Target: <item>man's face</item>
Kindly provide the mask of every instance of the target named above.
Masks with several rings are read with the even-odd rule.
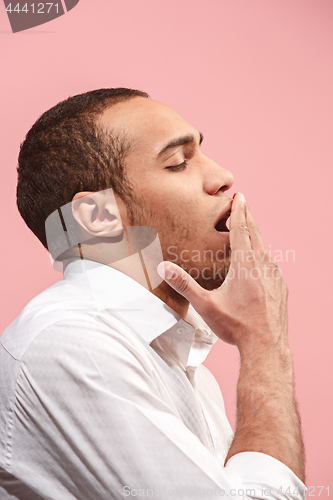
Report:
[[[224,219],[218,226],[219,232],[215,227],[220,220],[228,216],[231,206],[231,200],[225,193],[233,184],[233,175],[202,154],[200,147],[201,138],[199,132],[170,107],[150,99],[138,97],[112,107],[103,114],[101,121],[104,126],[125,135],[131,145],[130,151],[126,157],[124,165],[126,175],[133,188],[133,201],[129,207],[117,196],[117,201],[123,225],[149,226],[155,228],[158,233],[162,248],[164,258],[181,266],[206,289],[214,289],[223,282],[229,258],[229,237]]]

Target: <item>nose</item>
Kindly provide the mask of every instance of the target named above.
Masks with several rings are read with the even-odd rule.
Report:
[[[234,182],[234,178],[232,173],[226,169],[218,165],[218,164],[206,157],[205,158],[205,164],[204,189],[208,194],[213,195],[219,192],[219,191],[224,192],[231,188]]]

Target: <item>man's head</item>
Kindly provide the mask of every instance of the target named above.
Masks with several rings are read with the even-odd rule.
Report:
[[[161,242],[164,258],[182,265],[204,288],[214,288],[223,282],[229,251],[229,240],[225,224],[231,205],[231,200],[225,193],[233,183],[232,175],[202,154],[200,147],[202,135],[170,107],[147,98],[145,94],[137,95],[104,105],[92,114],[86,114],[87,120],[83,125],[85,135],[73,133],[66,135],[69,125],[76,121],[76,117],[72,120],[65,119],[63,127],[58,124],[57,113],[53,111],[53,127],[60,127],[64,132],[61,136],[64,151],[68,151],[74,134],[76,150],[81,146],[80,157],[85,166],[84,171],[89,174],[83,183],[78,161],[70,165],[66,154],[58,156],[52,170],[48,169],[50,177],[47,186],[52,190],[52,179],[58,175],[59,190],[63,187],[67,203],[73,198],[74,218],[90,235],[99,223],[95,214],[106,214],[101,208],[105,200],[92,194],[101,189],[113,187],[123,226],[132,225],[150,226],[157,230]],[[67,169],[78,169],[78,178],[71,189],[63,178],[62,158]],[[52,129],[43,134],[43,123],[39,123],[38,129],[43,137],[40,147],[47,146]],[[97,136],[101,149],[93,159],[91,153],[91,146]],[[43,197],[37,189],[29,193],[31,201],[38,195],[43,204]],[[112,147],[117,153],[113,158],[108,154]],[[22,163],[24,149],[23,145],[20,156]],[[52,209],[60,207],[62,203],[58,197],[60,203]],[[98,169],[93,163],[98,160]],[[43,163],[39,160],[39,169]],[[76,201],[80,209],[76,210]],[[45,217],[45,210],[40,218]]]
[[[55,106],[43,114],[31,128],[21,146],[18,162],[17,204],[20,213],[26,223],[47,249],[45,222],[48,216],[57,209],[70,202],[76,193],[84,191],[96,191],[111,188],[120,196],[127,200],[131,191],[123,171],[123,161],[130,147],[128,141],[115,130],[106,136],[102,126],[97,124],[98,117],[107,109],[118,103],[133,99],[138,96],[145,99],[149,97],[146,93],[136,90],[121,88],[100,89],[71,97]]]

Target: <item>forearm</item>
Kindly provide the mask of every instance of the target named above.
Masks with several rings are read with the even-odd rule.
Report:
[[[304,482],[304,453],[300,422],[295,399],[293,373],[293,364],[291,354],[288,347],[282,349],[262,350],[255,349],[241,353],[241,366],[237,389],[237,422],[235,436],[227,457],[226,462],[235,454],[247,451],[260,452],[272,456],[286,465]]]
[[[241,357],[241,366],[237,392],[237,423],[235,437],[228,454],[226,462],[232,457],[243,452],[254,452],[257,456],[261,453],[272,457],[291,470],[304,483],[304,452],[299,418],[295,401],[292,358],[288,346],[288,313],[287,308],[288,290],[277,265],[266,250],[262,238],[242,194],[237,194],[233,200],[230,221],[230,237],[231,259],[227,276],[223,284],[219,288],[209,291],[203,289],[183,270],[168,263],[166,279],[169,284],[189,301],[221,340],[238,346]],[[232,461],[243,460],[240,455]],[[262,471],[254,470],[254,476]],[[249,484],[254,480],[249,475]]]

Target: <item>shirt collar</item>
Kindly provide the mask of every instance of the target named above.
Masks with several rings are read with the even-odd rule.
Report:
[[[149,344],[159,338],[158,344],[163,350],[167,349],[180,363],[184,367],[190,366],[195,367],[202,363],[208,354],[212,345],[217,341],[217,337],[191,306],[185,321],[172,309],[142,285],[118,270],[92,261],[76,259],[68,262],[64,272],[64,279],[92,296],[95,308],[101,311],[113,310],[120,317]]]

